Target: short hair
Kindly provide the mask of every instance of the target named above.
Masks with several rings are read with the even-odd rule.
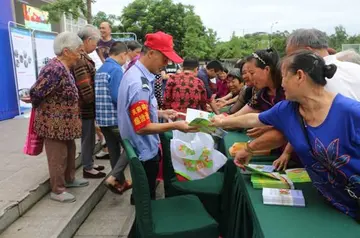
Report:
[[[223,67],[223,73],[224,71],[227,75],[229,72],[229,70],[225,67]]]
[[[113,55],[116,56],[120,54],[128,51],[128,48],[125,43],[117,41],[115,42],[111,45],[109,52],[109,55]]]
[[[77,34],[83,41],[90,38],[91,39],[93,39],[97,41],[100,40],[100,31],[94,26],[89,24],[87,25],[86,25],[81,28],[80,29]]]
[[[193,59],[188,58],[184,59],[183,65],[183,69],[186,70],[193,70],[199,67],[199,61],[197,59]]]
[[[53,46],[55,55],[59,56],[62,55],[64,49],[66,48],[72,51],[76,50],[79,47],[83,44],[83,42],[77,34],[72,32],[63,32],[59,34],[58,34],[54,40],[54,42]]]
[[[327,49],[328,47],[328,41],[326,33],[316,29],[296,29],[287,39],[287,47],[291,46],[299,48],[304,47],[310,47],[314,49]]]
[[[246,63],[245,59],[240,59],[242,60],[238,60],[235,65],[234,68],[239,68],[242,73],[242,69],[245,63]]]
[[[360,65],[360,54],[358,54],[354,49],[350,49],[348,50],[342,51],[336,54],[336,58],[340,61],[349,62],[353,63],[358,64]]]
[[[101,22],[100,25],[104,23],[108,25],[110,29],[111,30],[112,30],[112,26],[109,22],[105,21],[103,22]]]
[[[333,64],[327,65],[322,57],[315,53],[311,51],[305,50],[301,50],[293,53],[285,58],[283,62],[285,70],[294,74],[296,74],[298,70],[301,70],[309,76],[314,83],[318,85],[325,86],[327,82],[325,78],[332,78],[336,72],[337,66]]]
[[[223,67],[221,63],[219,61],[215,60],[210,62],[206,65],[206,69],[211,70],[209,69],[213,69],[216,72],[223,71]]]
[[[280,59],[279,55],[275,49],[271,48],[268,49],[260,50],[255,51],[252,55],[248,56],[245,61],[250,62],[254,60],[257,68],[266,69],[264,68],[268,66],[270,69],[271,78],[275,87],[280,89],[282,82],[282,78],[280,64]]]
[[[131,41],[127,42],[127,46],[130,51],[133,51],[137,49],[141,49],[142,47],[142,45],[138,42],[134,40],[135,41]]]

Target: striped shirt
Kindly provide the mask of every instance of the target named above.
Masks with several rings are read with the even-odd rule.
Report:
[[[80,59],[77,61],[76,65],[72,67],[72,72],[74,76],[79,93],[80,99],[80,103],[81,119],[95,119],[95,104],[94,83],[94,79],[96,71],[95,64],[91,58],[85,53],[81,53]]]

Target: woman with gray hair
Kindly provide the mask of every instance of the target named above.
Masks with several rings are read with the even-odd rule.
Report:
[[[74,202],[76,197],[64,190],[69,187],[79,187],[88,185],[88,181],[81,179],[75,179],[75,160],[76,148],[74,139],[81,137],[81,123],[78,104],[79,100],[79,96],[75,81],[70,72],[70,68],[79,60],[80,53],[82,46],[82,41],[76,34],[68,32],[62,32],[54,39],[54,52],[56,57],[49,61],[47,65],[43,67],[36,82],[32,87],[30,91],[31,102],[36,111],[35,116],[34,129],[38,136],[44,138],[45,149],[48,160],[51,188],[51,193],[50,198],[60,202]]]
[[[93,153],[95,145],[95,104],[94,81],[96,71],[95,64],[88,54],[92,53],[96,48],[101,35],[99,31],[94,25],[87,25],[78,30],[78,35],[83,42],[83,50],[80,54],[80,58],[72,68],[72,73],[75,79],[76,85],[78,89],[80,98],[79,101],[82,124],[81,149],[81,156],[83,167],[83,178],[102,178],[106,176],[106,174],[100,171],[105,170],[104,166],[94,164],[93,159]]]

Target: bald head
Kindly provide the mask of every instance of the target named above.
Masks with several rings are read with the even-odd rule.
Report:
[[[100,28],[101,36],[102,40],[107,41],[111,39],[111,26],[109,22],[103,22],[100,24]]]

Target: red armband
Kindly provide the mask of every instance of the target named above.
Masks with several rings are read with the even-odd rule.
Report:
[[[149,106],[147,101],[143,100],[141,100],[131,105],[129,111],[130,109],[130,117],[133,127],[135,131],[136,132],[150,124],[151,122],[149,114]]]

